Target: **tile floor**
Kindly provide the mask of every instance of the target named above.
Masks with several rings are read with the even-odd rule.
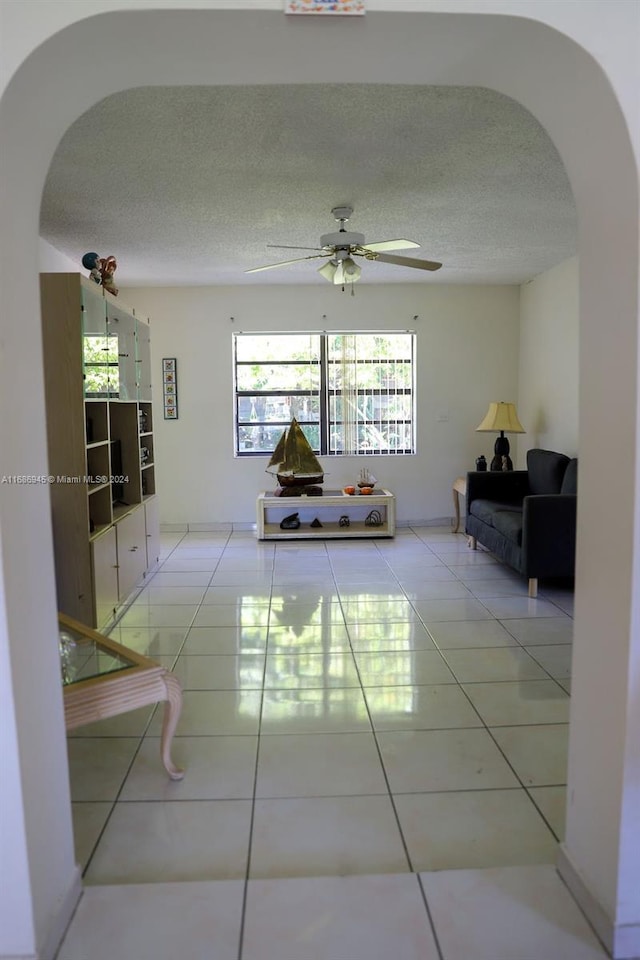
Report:
[[[252,532],[164,535],[161,565],[110,635],[172,668],[183,685],[184,705],[172,752],[187,774],[182,782],[169,781],[159,759],[161,708],[147,708],[80,729],[68,738],[77,857],[84,870],[85,893],[58,960],[228,960],[374,960],[394,956],[401,960],[588,960],[605,955],[553,868],[564,815],[573,600],[571,590],[542,585],[538,599],[528,599],[525,581],[444,527],[400,528],[394,540],[257,541]]]

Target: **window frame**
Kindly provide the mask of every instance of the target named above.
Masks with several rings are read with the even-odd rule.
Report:
[[[233,411],[234,457],[239,458],[269,457],[273,449],[243,449],[240,431],[248,422],[240,416],[240,400],[263,396],[268,399],[294,397],[301,400],[318,399],[318,419],[312,420],[297,411],[293,414],[303,428],[316,455],[331,457],[354,456],[414,456],[416,452],[417,335],[415,330],[386,330],[239,331],[233,333]],[[331,408],[344,393],[330,386],[329,370],[337,361],[329,357],[329,337],[409,337],[409,357],[393,361],[408,365],[410,370],[409,386],[394,390],[394,395],[409,396],[410,414],[398,420],[409,429],[409,444],[401,448],[363,449],[348,451],[332,448],[331,431],[337,424],[344,428],[345,420],[331,417]],[[272,390],[240,389],[238,385],[240,367],[259,365],[260,360],[238,360],[238,344],[242,338],[273,338],[277,336],[318,338],[317,360],[264,360],[265,365],[284,366],[308,363],[309,367],[318,366],[318,389],[284,389]],[[253,420],[251,425],[284,430],[292,422],[290,417],[279,420]],[[357,387],[357,396],[386,397],[391,396],[383,387]],[[356,360],[356,366],[380,364],[384,362],[373,359]],[[319,444],[313,443],[309,431],[318,432]]]

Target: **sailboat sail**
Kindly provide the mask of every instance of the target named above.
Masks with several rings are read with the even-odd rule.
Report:
[[[281,485],[288,485],[321,484],[324,478],[324,472],[295,417],[289,427],[285,429],[279,440],[267,466],[266,471],[275,475]]]

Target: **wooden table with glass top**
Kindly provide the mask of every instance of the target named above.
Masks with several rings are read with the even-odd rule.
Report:
[[[161,760],[171,780],[183,779],[184,772],[171,761],[171,745],[182,707],[182,690],[178,679],[161,665],[59,612],[59,640],[66,730],[71,730],[86,724],[110,717],[161,701],[165,702],[161,741]]]

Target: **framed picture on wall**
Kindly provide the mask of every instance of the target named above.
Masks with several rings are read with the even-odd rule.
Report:
[[[163,392],[164,418],[174,420],[178,418],[177,395],[177,363],[176,358],[162,358]]]

